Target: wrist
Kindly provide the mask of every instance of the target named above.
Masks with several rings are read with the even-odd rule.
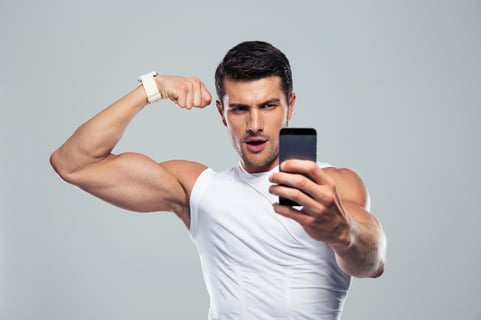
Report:
[[[147,73],[140,76],[138,80],[141,83],[145,93],[147,102],[150,104],[158,101],[163,98],[158,88],[157,83],[155,78],[158,76],[158,73],[154,71]]]

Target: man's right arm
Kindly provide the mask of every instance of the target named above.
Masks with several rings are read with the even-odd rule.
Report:
[[[144,155],[135,153],[112,154],[112,150],[118,142],[130,122],[147,104],[147,97],[141,85],[108,107],[79,127],[65,143],[51,155],[50,161],[57,173],[65,180],[102,199],[115,205],[129,210],[142,212],[163,211],[174,211],[188,225],[188,195],[195,179],[206,167],[195,162],[185,161],[173,161],[162,163],[158,163]],[[178,106],[189,109],[193,107],[204,107],[210,104],[211,96],[201,81],[195,78],[167,77],[160,76],[155,78],[162,97],[174,101]],[[181,177],[178,172],[185,172]]]

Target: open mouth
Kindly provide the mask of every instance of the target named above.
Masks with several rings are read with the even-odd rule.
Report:
[[[256,153],[261,152],[264,148],[266,144],[267,141],[266,140],[258,139],[254,139],[252,140],[246,141],[247,149],[251,152]]]
[[[264,143],[266,142],[262,140],[253,140],[255,141],[250,141],[246,143],[253,146],[258,146],[263,144]]]

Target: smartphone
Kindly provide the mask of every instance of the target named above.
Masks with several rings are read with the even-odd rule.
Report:
[[[316,161],[317,147],[317,134],[315,128],[283,128],[280,130],[279,151],[279,164],[288,159],[296,159]],[[281,205],[300,206],[294,201],[281,197],[279,197],[279,202]]]

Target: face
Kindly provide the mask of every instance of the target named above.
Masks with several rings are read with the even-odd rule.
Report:
[[[279,141],[279,132],[282,127],[286,127],[291,118],[295,103],[296,96],[293,92],[288,102],[281,88],[281,77],[273,76],[258,80],[250,81],[242,81],[224,80],[225,94],[223,101],[223,107],[219,100],[216,104],[224,125],[228,128],[233,147],[239,155],[244,168],[250,173],[268,171],[278,165]]]

